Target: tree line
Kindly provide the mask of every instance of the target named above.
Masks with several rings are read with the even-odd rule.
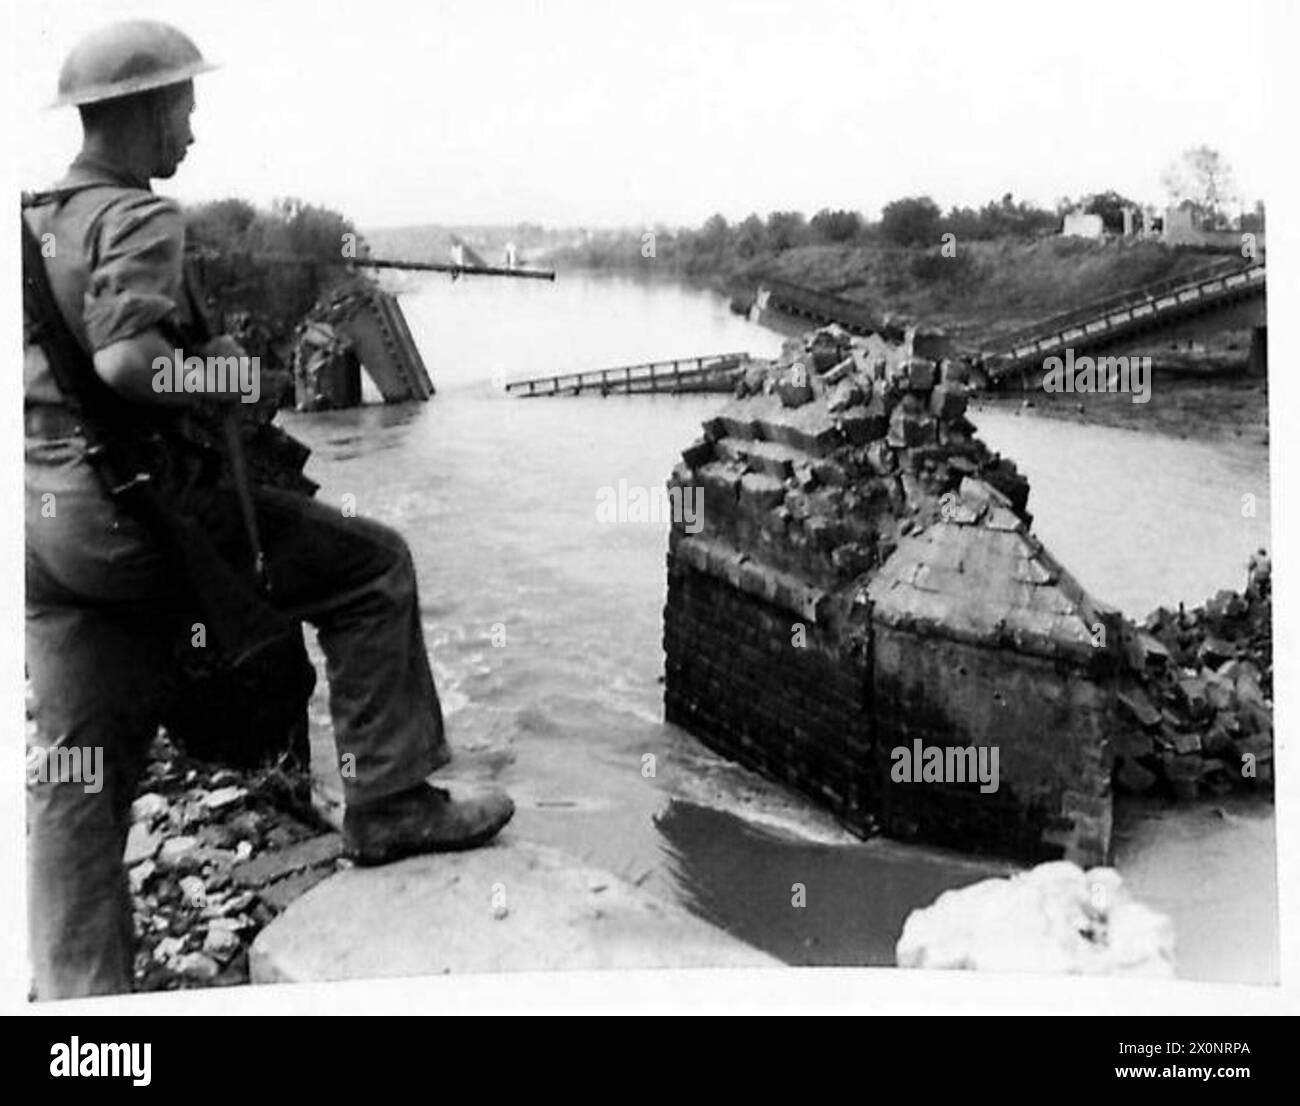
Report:
[[[232,198],[202,204],[185,209],[187,247],[196,253],[205,296],[225,314],[223,325],[231,327],[247,348],[275,366],[287,367],[295,328],[316,302],[346,282],[366,279],[337,266],[346,246],[351,248],[353,256],[367,256],[368,249],[352,222],[338,212],[293,198],[278,199],[266,210],[245,200]],[[288,254],[320,264],[289,265],[258,258],[270,254]]]

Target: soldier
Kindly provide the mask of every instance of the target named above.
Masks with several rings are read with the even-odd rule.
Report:
[[[133,796],[164,706],[185,597],[158,537],[103,487],[87,456],[83,427],[56,380],[36,320],[30,319],[24,354],[26,481],[26,650],[40,752],[99,750],[104,770],[96,788],[60,782],[56,774],[28,785],[29,919],[35,994],[44,999],[129,991],[133,972],[133,924],[123,858]],[[168,442],[177,435],[196,395],[155,390],[153,361],[173,356],[173,337],[189,323],[183,277],[184,228],[177,205],[151,192],[150,179],[172,177],[192,141],[193,77],[210,68],[189,38],[164,23],[133,20],[88,35],[69,55],[60,73],[58,104],[79,106],[84,130],[83,148],[58,186],[24,209],[24,219],[44,246],[46,272],[62,319],[93,362],[93,373]],[[451,759],[421,629],[415,574],[408,547],[396,532],[371,520],[341,514],[305,497],[259,486],[252,493],[277,609],[316,627],[327,661],[334,738],[345,773],[344,855],[371,865],[417,853],[473,847],[490,840],[511,819],[514,804],[500,791],[459,802],[424,779]],[[199,489],[215,534],[239,533],[237,502],[227,487]],[[224,334],[187,354],[240,357],[239,344]],[[226,393],[203,395],[206,402],[239,403],[238,373]]]

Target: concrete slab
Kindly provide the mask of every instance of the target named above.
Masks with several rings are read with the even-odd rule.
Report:
[[[659,900],[616,876],[582,864],[556,850],[524,842],[503,842],[497,846],[463,853],[421,857],[378,868],[345,870],[313,888],[260,933],[249,952],[252,982],[302,982],[491,971],[751,967],[777,967],[781,962],[705,923],[677,905]]]

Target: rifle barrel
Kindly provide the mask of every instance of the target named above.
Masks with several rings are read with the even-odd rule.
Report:
[[[495,276],[536,279],[555,281],[555,270],[463,265],[447,263],[408,261],[365,257],[329,259],[286,253],[238,253],[224,255],[281,264],[318,265],[335,265],[346,267],[442,272],[450,273],[455,277],[463,275]],[[219,251],[201,249],[196,251],[201,256],[222,256]]]

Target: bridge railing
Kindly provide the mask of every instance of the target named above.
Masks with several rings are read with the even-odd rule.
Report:
[[[583,391],[611,392],[660,391],[670,392],[716,373],[735,371],[750,358],[747,351],[673,359],[510,381],[504,386],[507,392],[522,396],[550,396],[565,393],[579,394]]]
[[[877,331],[881,329],[881,324],[867,305],[836,294],[807,287],[776,278],[764,277],[758,283],[770,293],[772,304],[779,309],[795,309],[826,320],[836,322],[849,328]]]
[[[1118,293],[1109,297],[1093,301],[1072,310],[1042,319],[1010,333],[998,336],[992,345],[1003,352],[1011,352],[1049,336],[1114,313],[1155,301],[1170,293],[1187,286],[1228,277],[1239,271],[1246,271],[1258,265],[1257,261],[1230,258],[1219,260],[1181,275]]]

